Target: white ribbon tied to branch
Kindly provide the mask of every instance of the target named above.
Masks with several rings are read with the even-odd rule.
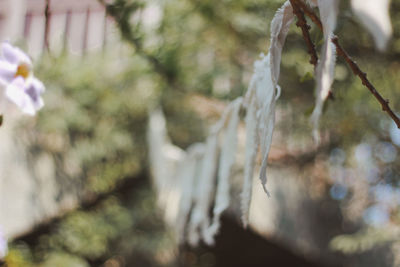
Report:
[[[241,199],[242,222],[245,227],[249,224],[249,211],[252,189],[252,181],[259,149],[261,154],[261,167],[259,177],[265,192],[270,195],[266,188],[267,178],[266,170],[275,122],[275,106],[280,94],[279,81],[281,56],[286,37],[294,18],[293,9],[289,1],[286,1],[276,13],[271,23],[271,37],[268,55],[261,54],[260,60],[254,62],[254,72],[244,99],[239,97],[228,105],[219,121],[212,127],[205,143],[193,145],[185,152],[172,145],[166,134],[165,120],[160,111],[153,112],[150,116],[149,131],[150,160],[156,187],[159,193],[159,203],[166,211],[168,220],[176,229],[179,242],[188,242],[195,246],[202,240],[208,244],[213,244],[215,236],[219,232],[221,215],[230,205],[230,184],[231,170],[235,163],[237,144],[237,134],[240,123],[240,110],[246,110],[245,122],[246,134],[244,172]],[[313,7],[318,7],[324,31],[324,41],[319,62],[316,67],[316,105],[311,118],[314,125],[314,136],[318,139],[318,125],[324,102],[328,95],[333,82],[336,58],[335,47],[331,41],[336,25],[339,0],[306,0]],[[374,27],[364,22],[373,34],[379,48],[385,47],[392,28],[387,25],[388,15],[387,8],[389,0],[352,0],[352,8],[362,21],[368,16],[374,17]],[[370,12],[376,6],[376,13]],[[179,170],[172,171],[174,165]],[[172,200],[173,206],[166,202]],[[212,209],[212,218],[209,217]]]

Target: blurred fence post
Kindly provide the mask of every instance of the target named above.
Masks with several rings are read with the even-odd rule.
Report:
[[[68,37],[70,32],[71,16],[71,10],[68,10],[66,14],[66,19],[65,17],[66,23],[65,21],[64,35],[63,48],[63,52],[67,52],[68,50]]]
[[[3,39],[7,39],[13,42],[23,37],[25,20],[20,18],[25,18],[27,11],[27,5],[26,0],[7,0],[7,12],[2,13],[4,14]]]
[[[51,4],[50,0],[46,0],[45,11],[44,10],[45,20],[44,39],[44,43],[43,41],[44,47],[44,51],[50,52],[49,41],[49,37],[51,18],[51,11],[50,13]]]
[[[85,55],[87,51],[88,45],[89,26],[90,14],[90,8],[87,8],[86,13],[84,29],[83,36],[82,51],[82,55]]]

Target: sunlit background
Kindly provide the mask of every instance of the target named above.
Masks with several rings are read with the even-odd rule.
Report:
[[[258,55],[267,52],[270,20],[283,1],[275,0],[116,0],[112,1],[80,0],[50,0],[47,12],[45,0],[0,0],[0,37],[17,45],[30,54],[35,64],[35,74],[46,85],[45,106],[35,117],[23,116],[12,106],[0,129],[0,228],[9,241],[8,254],[0,265],[17,266],[262,266],[400,266],[400,167],[399,162],[400,132],[373,97],[342,60],[338,60],[333,88],[334,99],[327,101],[321,121],[321,143],[318,147],[313,141],[309,119],[314,106],[313,67],[299,29],[292,25],[283,51],[280,82],[282,92],[277,109],[277,126],[270,155],[268,187],[272,197],[267,197],[255,176],[249,230],[241,227],[239,198],[243,167],[244,128],[239,126],[239,151],[233,177],[232,204],[224,215],[222,228],[215,247],[202,246],[194,248],[177,242],[173,228],[164,222],[164,211],[157,206],[157,195],[152,186],[146,136],[148,112],[161,106],[167,118],[168,134],[175,145],[184,149],[194,143],[205,139],[209,125],[218,119],[229,101],[245,93]],[[399,93],[400,75],[400,1],[392,0],[391,12],[394,35],[385,54],[376,50],[371,37],[353,16],[347,0],[342,2],[337,32],[342,44],[367,74],[371,81],[396,111],[400,111]],[[311,27],[312,40],[320,47],[323,35],[316,27]]]

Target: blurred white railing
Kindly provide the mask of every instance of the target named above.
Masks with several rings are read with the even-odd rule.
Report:
[[[90,51],[97,51],[103,49],[107,43],[113,42],[118,39],[112,20],[106,17],[104,7],[95,0],[49,0],[48,20],[46,25],[46,0],[0,0],[0,40],[20,41],[23,40],[30,55],[35,58],[41,55],[47,45],[51,53],[58,53],[64,50],[68,51],[74,54],[82,55]]]

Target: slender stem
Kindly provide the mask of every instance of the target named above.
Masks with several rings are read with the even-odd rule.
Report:
[[[301,0],[294,0],[294,1],[302,10],[318,27],[322,32],[323,30],[323,28],[322,23],[319,18],[313,11],[310,7]]]
[[[382,110],[386,112],[392,119],[396,124],[400,130],[400,120],[398,116],[393,112],[389,105],[389,100],[383,98],[377,90],[368,79],[366,73],[361,70],[357,64],[348,54],[342,47],[340,44],[337,36],[334,36],[331,40],[334,45],[336,46],[336,50],[337,54],[343,58],[349,66],[355,75],[359,77],[363,85],[366,87],[382,106]],[[301,0],[290,0],[295,11],[295,6],[300,7],[303,12],[299,12],[302,14],[305,13],[322,31],[323,29],[322,23],[318,17],[309,6],[308,6]],[[299,16],[295,13],[299,20],[300,20]]]
[[[336,36],[332,38],[332,41],[335,45],[337,49],[337,54],[343,58],[347,63],[352,70],[354,74],[355,75],[359,77],[363,85],[368,88],[368,89],[378,101],[381,105],[382,106],[382,110],[386,112],[393,120],[396,124],[399,129],[400,129],[400,120],[398,116],[393,112],[389,105],[389,101],[388,99],[384,99],[377,90],[371,83],[367,78],[367,77],[366,73],[362,71],[359,67],[351,58],[347,53],[340,45],[337,37]]]
[[[310,63],[314,65],[315,69],[316,67],[318,62],[318,58],[315,47],[311,39],[309,31],[311,27],[307,24],[306,20],[303,13],[295,0],[290,0],[290,2],[293,8],[293,13],[297,16],[298,20],[296,24],[302,31],[303,37],[305,41],[308,48],[308,52],[311,56]]]
[[[309,30],[312,28],[307,24],[303,11],[300,8],[297,1],[291,0],[290,1],[293,8],[293,13],[297,16],[298,20],[296,24],[302,30],[303,38],[305,41],[308,48],[308,52],[311,56],[310,63],[314,65],[314,70],[317,66],[318,62],[318,57],[317,55],[315,46],[311,39]],[[334,96],[331,90],[329,90],[328,97],[328,99],[333,100],[334,100]]]

